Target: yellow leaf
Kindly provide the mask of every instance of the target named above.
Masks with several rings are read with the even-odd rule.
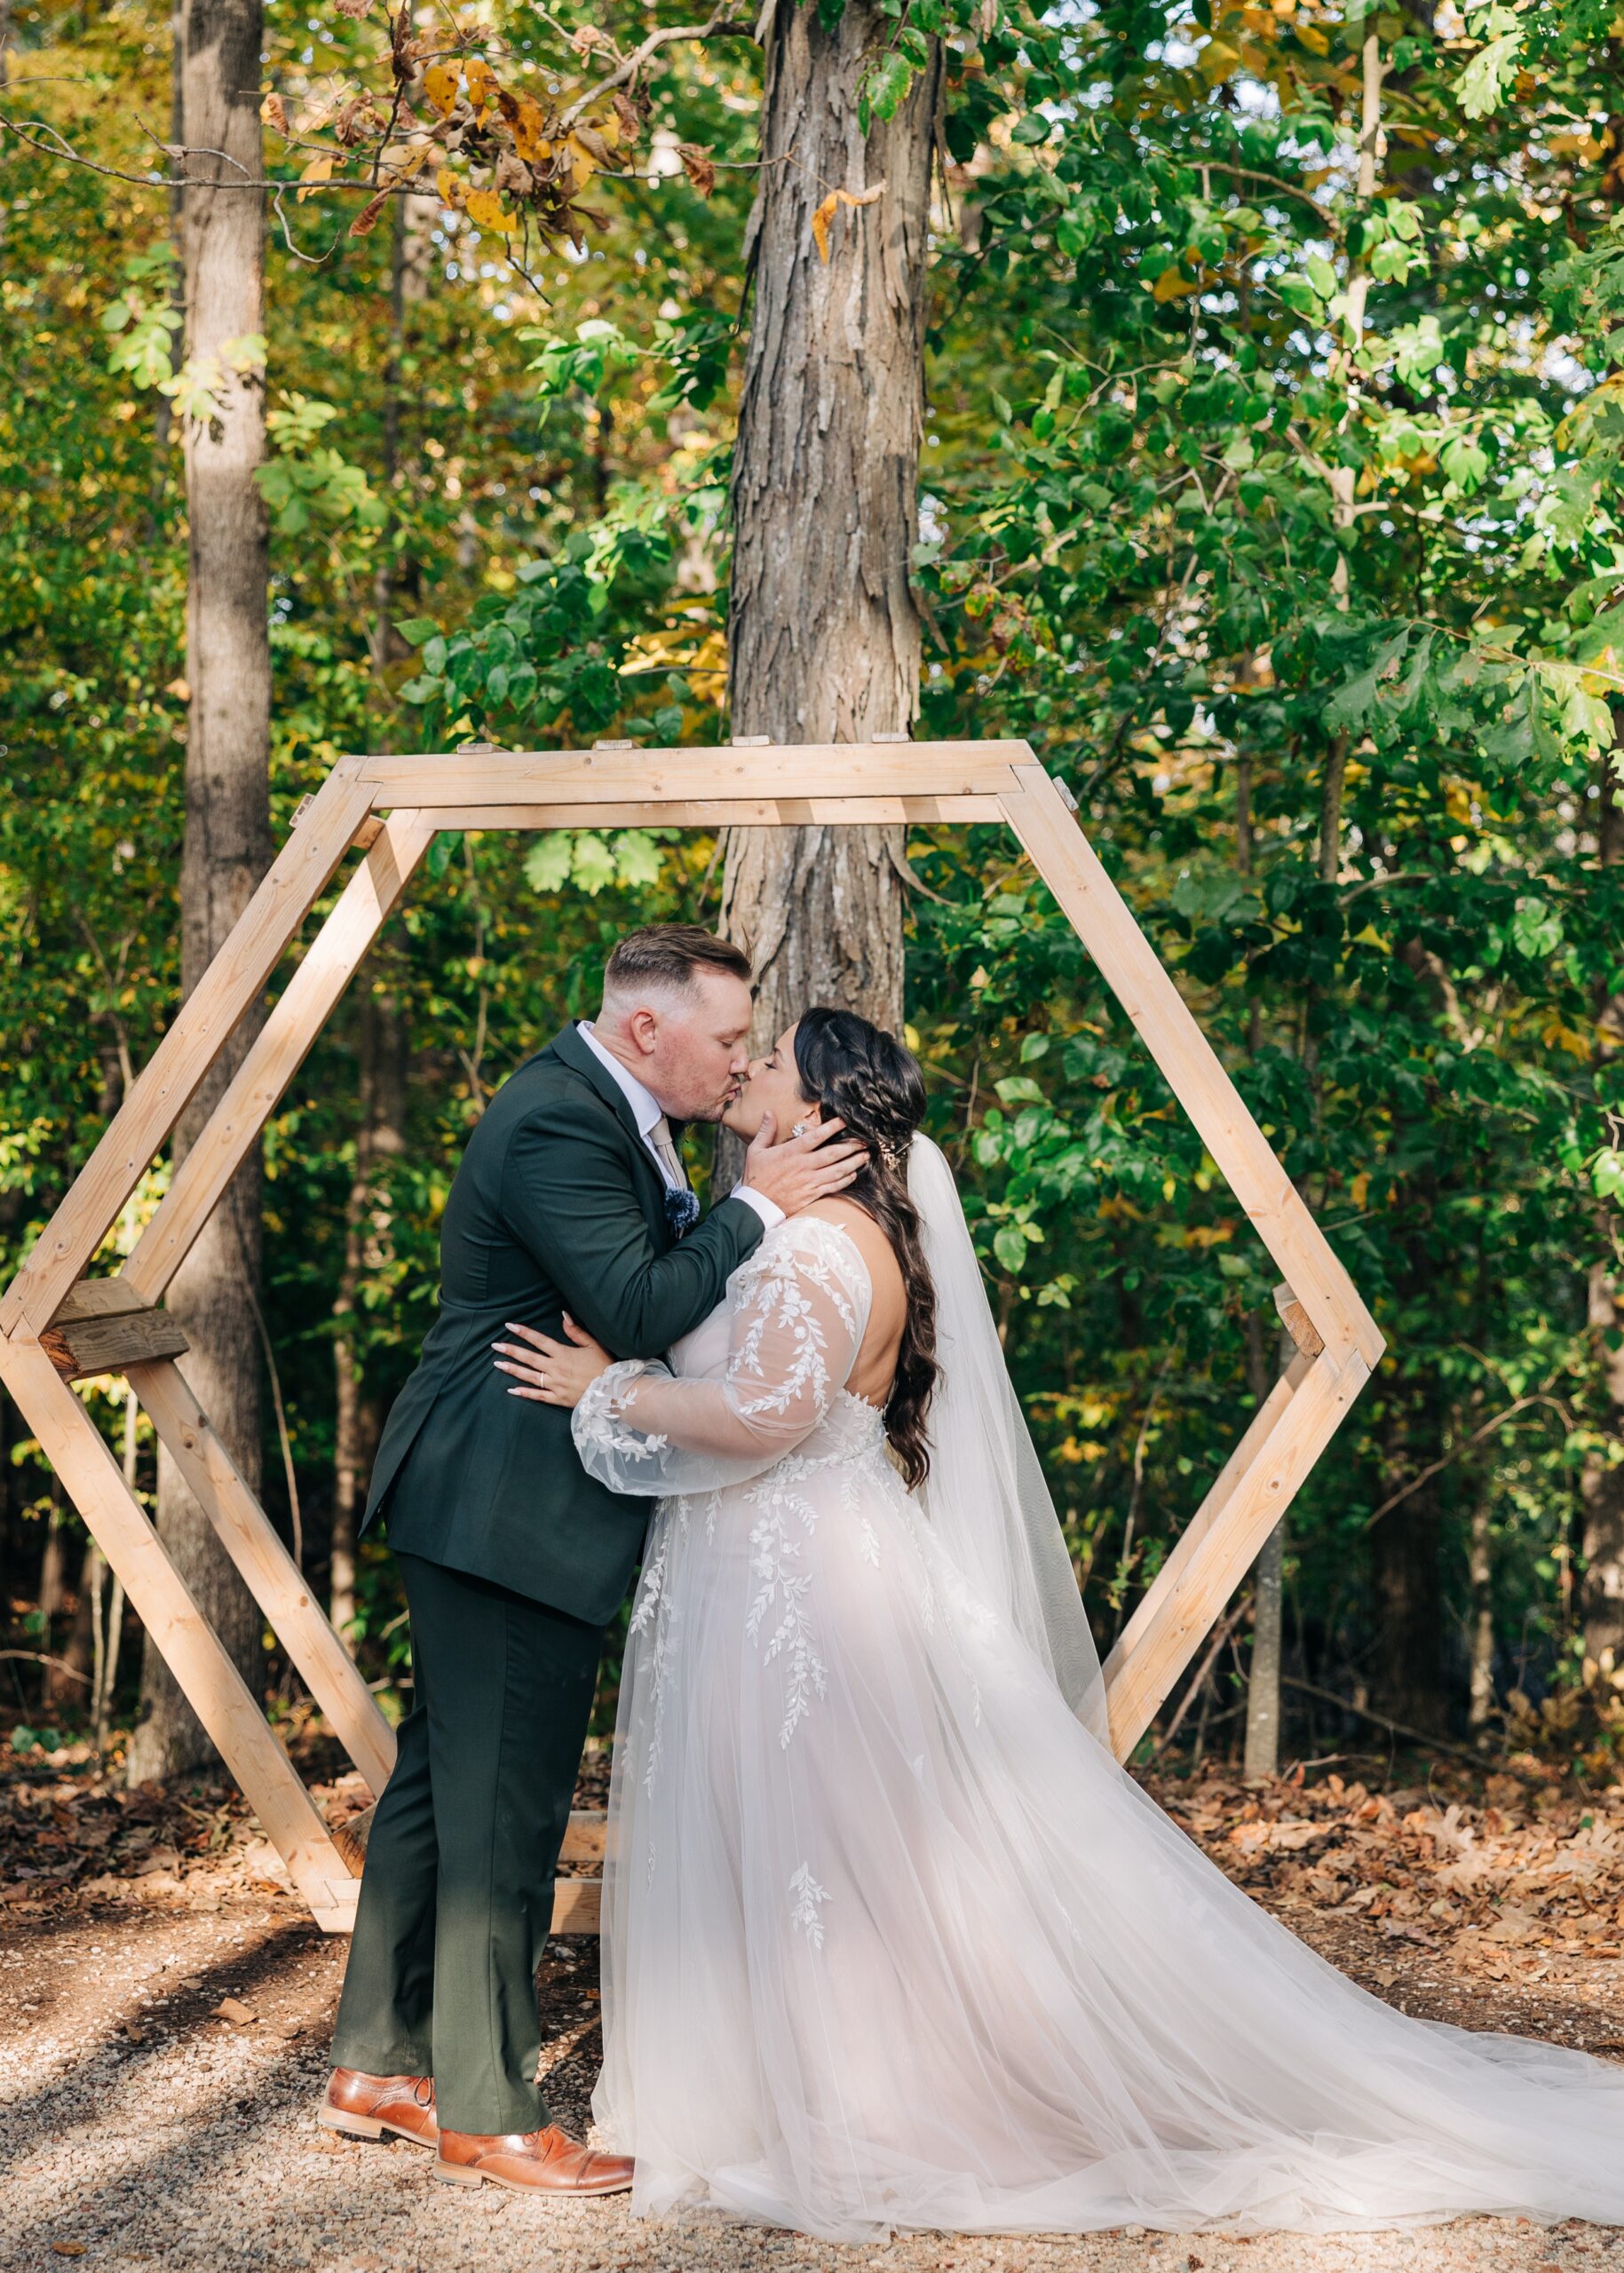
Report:
[[[1167,269],[1156,279],[1151,294],[1155,302],[1163,304],[1197,292],[1200,288],[1200,281],[1185,279],[1178,266],[1175,265]]]
[[[518,226],[517,218],[503,207],[500,198],[490,189],[471,189],[466,193],[465,209],[471,218],[480,228],[504,234],[513,233]]]
[[[337,162],[335,156],[323,154],[312,159],[304,169],[299,178],[302,186],[297,192],[297,202],[303,202],[313,187],[329,182],[332,178]]]
[[[841,189],[831,192],[819,205],[812,217],[811,229],[821,259],[826,265],[829,257],[829,229],[836,210],[842,203],[854,208],[875,203],[883,194],[886,185],[883,180],[860,194]]]
[[[1352,1180],[1350,1189],[1351,1197],[1356,1208],[1364,1208],[1367,1201],[1370,1181],[1369,1172],[1360,1172]]]
[[[1558,1018],[1552,1018],[1542,1029],[1541,1039],[1549,1046],[1557,1046],[1582,1061],[1591,1057],[1591,1043],[1587,1036],[1567,1026]]]
[[[463,68],[470,99],[477,115],[480,115],[498,96],[499,89],[496,75],[487,62],[478,58],[469,59]]]
[[[599,166],[599,161],[576,132],[571,131],[565,147],[571,157],[576,191],[582,188]]]
[[[513,123],[515,145],[519,155],[528,163],[541,162],[552,155],[552,144],[544,137],[545,115],[541,107],[532,97],[525,96],[519,99],[517,116]]]
[[[463,205],[463,193],[456,178],[448,168],[442,166],[436,170],[436,189],[443,204],[454,210],[461,210]]]
[[[1318,26],[1299,21],[1294,28],[1296,36],[1302,44],[1316,55],[1324,56],[1329,52],[1330,40],[1328,34]]]
[[[459,82],[459,72],[455,65],[437,63],[429,67],[424,75],[424,91],[432,107],[442,116],[448,115],[456,101]]]

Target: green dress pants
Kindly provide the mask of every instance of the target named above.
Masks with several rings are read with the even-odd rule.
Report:
[[[398,1556],[410,1619],[416,1702],[400,1729],[398,1761],[375,1814],[332,2051],[333,2063],[376,2074],[432,2074],[441,2127],[476,2134],[534,2131],[551,2120],[535,2078],[541,2044],[535,1976],[550,1928],[555,1873],[590,1716],[604,1629],[471,1575],[402,1553]]]

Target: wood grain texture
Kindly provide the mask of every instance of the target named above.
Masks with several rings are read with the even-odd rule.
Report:
[[[1384,1337],[1133,915],[1045,772],[1035,766],[1019,768],[1024,794],[1006,801],[1008,816],[1041,875],[1073,924],[1313,1325],[1335,1357],[1358,1352],[1368,1372],[1385,1348]]]
[[[137,1309],[107,1312],[65,1324],[59,1320],[40,1335],[40,1342],[63,1380],[69,1381],[130,1371],[145,1361],[162,1358],[171,1359],[186,1353],[190,1344],[178,1321],[162,1309],[142,1306]]]
[[[852,795],[834,797],[715,798],[668,803],[547,804],[436,808],[438,826],[448,830],[547,830],[558,828],[664,827],[785,828],[844,824],[927,825],[958,822],[1001,822],[1005,816],[996,796]]]
[[[1362,1358],[1351,1353],[1339,1369],[1327,1353],[1314,1360],[1284,1410],[1242,1472],[1237,1475],[1220,1514],[1168,1583],[1159,1589],[1129,1647],[1126,1633],[1105,1667],[1113,1744],[1119,1758],[1126,1760],[1312,1468],[1367,1376]]]
[[[196,1136],[123,1271],[123,1281],[151,1301],[162,1295],[263,1129],[438,832],[440,822],[410,811],[392,813],[302,959],[205,1126]]]
[[[86,1164],[39,1237],[0,1305],[0,1333],[35,1332],[50,1324],[55,1309],[75,1284],[239,1022],[256,1002],[272,969],[341,861],[369,804],[358,759],[345,758],[336,764],[299,828],[292,832],[203,978],[182,1007]]]
[[[347,1877],[327,1829],[242,1678],[182,1581],[83,1403],[59,1377],[36,1341],[16,1337],[0,1342],[0,1375],[123,1585],[131,1605],[156,1642],[215,1746],[234,1776],[319,1921],[330,1927],[334,1908],[329,1883]]]
[[[168,1362],[130,1367],[131,1385],[265,1619],[280,1640],[352,1761],[375,1794],[381,1792],[395,1763],[396,1740],[363,1678],[247,1483],[208,1420],[178,1366]]]
[[[450,753],[370,756],[356,760],[376,807],[430,810],[490,804],[693,803],[711,811],[718,801],[744,798],[997,795],[1018,787],[1015,767],[1032,761],[1028,745],[1010,741],[905,743],[809,739],[793,747],[741,748],[731,744],[678,749]]]

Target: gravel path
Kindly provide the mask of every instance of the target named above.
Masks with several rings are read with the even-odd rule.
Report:
[[[638,2223],[616,2202],[548,2206],[493,2189],[452,2190],[432,2180],[424,2153],[405,2143],[371,2148],[333,2140],[313,2124],[346,1945],[321,1936],[292,1899],[265,1886],[226,1890],[194,1907],[130,1896],[14,1908],[0,1923],[0,2267],[44,2269],[80,2256],[97,2268],[250,2269],[250,2273],[458,2273],[458,2268],[547,2269],[547,2273],[690,2273],[690,2269],[909,2269],[909,2273],[994,2273],[1053,2267],[1126,2273],[1390,2273],[1493,2268],[1493,2273],[1624,2272],[1624,2231],[1477,2219],[1409,2234],[1233,2240],[1148,2235],[1136,2229],[1055,2241],[907,2236],[885,2247],[841,2248],[763,2229]],[[581,2130],[597,2058],[595,1943],[554,1942],[542,1988],[559,2055],[551,2086],[561,2116]],[[1501,1993],[1493,2021],[1559,2036],[1615,2027],[1617,1986],[1603,1992]],[[1384,1992],[1424,2011],[1428,1961],[1418,1955]],[[1336,1952],[1354,1971],[1391,1954],[1373,1935],[1367,1947]]]

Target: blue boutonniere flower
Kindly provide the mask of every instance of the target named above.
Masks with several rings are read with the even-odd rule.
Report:
[[[668,1188],[664,1193],[664,1207],[666,1220],[674,1238],[680,1241],[699,1220],[701,1210],[698,1195],[690,1188]]]

